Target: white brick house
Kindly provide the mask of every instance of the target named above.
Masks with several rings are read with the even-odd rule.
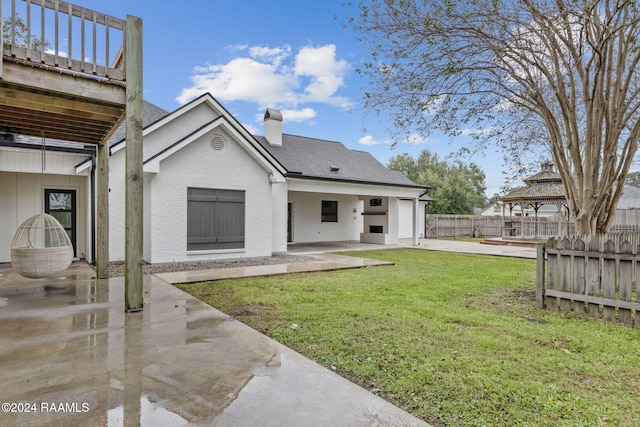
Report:
[[[282,134],[282,117],[277,110],[268,109],[265,115],[265,136],[253,136],[210,95],[206,94],[170,113],[148,103],[144,105],[143,159],[144,163],[144,260],[152,263],[266,256],[287,251],[287,243],[344,240],[356,240],[383,244],[396,243],[401,237],[412,237],[416,243],[423,227],[424,212],[418,198],[426,189],[415,184],[398,172],[388,170],[367,153],[350,150],[340,143]],[[68,231],[74,234],[75,256],[93,261],[94,209],[94,158],[90,148],[54,141],[46,145],[47,170],[42,175],[40,141],[0,134],[0,217],[4,220],[0,230],[0,262],[9,262],[11,237],[22,221],[41,210],[50,192],[73,201],[73,214],[59,213],[73,219]],[[119,129],[110,140],[109,178],[110,260],[124,260],[125,139],[123,129]]]

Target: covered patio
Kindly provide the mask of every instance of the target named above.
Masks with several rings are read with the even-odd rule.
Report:
[[[61,195],[63,189],[73,200],[76,194],[83,198],[82,206],[68,208],[73,212],[83,212],[87,224],[92,221],[91,232],[72,221],[64,225],[74,241],[76,233],[82,237],[85,255],[90,251],[100,277],[106,275],[109,258],[109,153],[108,140],[122,123],[126,122],[127,154],[127,190],[126,225],[129,237],[125,243],[127,254],[127,291],[125,306],[127,310],[141,310],[142,303],[142,19],[130,15],[121,19],[60,0],[33,1],[2,0],[0,4],[0,21],[3,25],[0,40],[0,157],[0,215],[4,219],[0,231],[0,246],[12,241],[11,236],[27,218],[43,213],[47,209],[42,202],[50,189]],[[91,185],[84,178],[51,181],[45,182],[46,159],[52,160],[60,149],[91,153],[92,162]],[[68,164],[52,166],[54,175],[73,175]],[[46,139],[62,141],[66,146],[47,151]],[[41,144],[22,143],[24,137],[42,139]],[[95,191],[95,203],[89,203],[88,191]]]

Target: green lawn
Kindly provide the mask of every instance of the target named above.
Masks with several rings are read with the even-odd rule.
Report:
[[[179,286],[184,290],[434,425],[461,426],[598,426],[640,426],[640,329],[612,324],[578,315],[537,309],[535,305],[535,260],[459,254],[410,249],[393,249],[355,253],[354,255],[396,262],[396,266],[205,283]]]

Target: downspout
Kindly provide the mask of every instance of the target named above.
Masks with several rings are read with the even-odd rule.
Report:
[[[95,176],[96,162],[96,157],[95,153],[91,155],[91,170],[90,174],[91,200],[91,253],[92,265],[95,266],[96,264],[96,180]]]

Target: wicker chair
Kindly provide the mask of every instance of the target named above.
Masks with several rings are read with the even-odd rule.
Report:
[[[13,239],[11,247],[11,260],[13,268],[22,276],[35,279],[47,277],[65,270],[72,262],[74,253],[72,244],[66,232],[60,223],[52,216],[44,212],[27,219],[18,229]]]

